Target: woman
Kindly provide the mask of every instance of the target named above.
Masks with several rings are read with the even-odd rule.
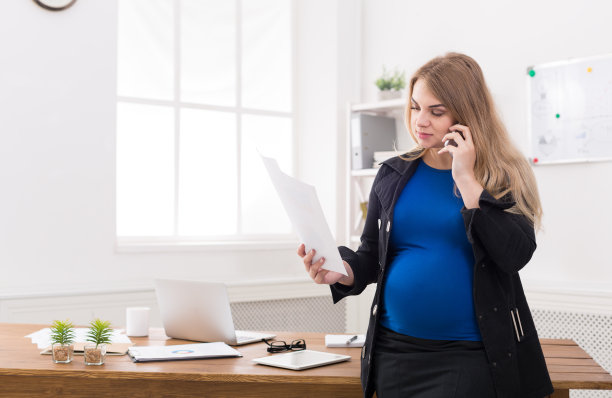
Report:
[[[542,212],[534,176],[528,163],[512,143],[496,112],[480,67],[473,59],[463,54],[451,53],[430,61],[417,70],[410,82],[406,122],[417,147],[406,154],[383,162],[371,189],[367,217],[359,249],[355,252],[345,246],[339,248],[348,276],[321,269],[325,259],[313,263],[314,250],[306,253],[302,244],[297,250],[314,282],[331,285],[334,303],[346,296],[360,294],[369,283],[377,283],[365,345],[362,350],[361,378],[365,398],[376,392],[378,397],[499,397],[542,398],[553,391],[535,328],[523,291],[518,272],[530,259],[536,247],[534,230],[539,228]]]

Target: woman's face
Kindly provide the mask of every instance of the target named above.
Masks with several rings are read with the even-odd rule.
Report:
[[[426,85],[423,80],[417,80],[414,86],[411,101],[411,126],[416,137],[419,145],[425,148],[440,148],[444,146],[442,140],[445,135],[450,132],[449,128],[456,124],[449,110],[434,96]]]

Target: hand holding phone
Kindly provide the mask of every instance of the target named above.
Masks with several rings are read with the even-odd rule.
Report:
[[[459,145],[453,139],[449,139],[444,142],[444,147],[449,146],[447,145],[452,145],[456,147]],[[462,138],[464,138],[463,133],[462,135],[461,131],[456,130],[453,132],[456,132],[460,134]],[[452,154],[451,155],[452,157]]]
[[[456,147],[458,146],[456,142],[452,139],[451,139],[444,141],[444,147],[449,146],[447,145],[452,145]]]

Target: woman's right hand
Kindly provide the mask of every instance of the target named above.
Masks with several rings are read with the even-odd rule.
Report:
[[[347,272],[348,276],[346,276],[338,272],[326,270],[321,268],[325,262],[325,258],[323,257],[314,263],[312,261],[316,252],[313,248],[306,254],[304,244],[300,244],[297,250],[297,254],[302,258],[306,270],[315,283],[332,285],[338,282],[345,285],[350,286],[354,284],[354,277],[351,266],[345,261],[342,262]]]

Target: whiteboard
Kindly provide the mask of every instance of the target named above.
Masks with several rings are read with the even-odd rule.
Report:
[[[527,72],[529,103],[528,117],[531,153],[530,160],[534,164],[581,162],[612,160],[612,54],[609,55],[571,60],[539,65],[528,68]]]

